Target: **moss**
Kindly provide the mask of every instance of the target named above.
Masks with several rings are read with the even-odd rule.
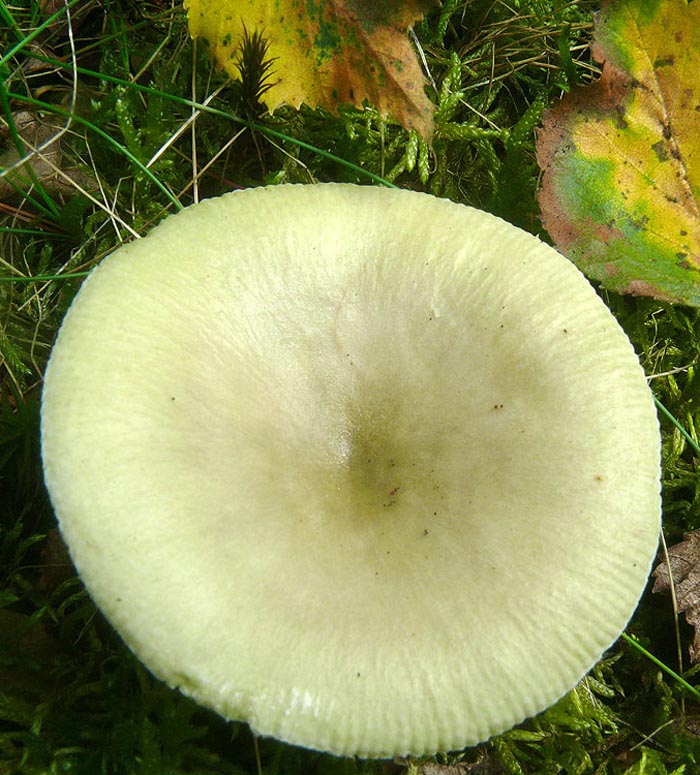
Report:
[[[589,80],[595,72],[586,49],[596,3],[586,0],[445,1],[416,29],[437,105],[435,141],[430,149],[417,135],[381,121],[374,111],[279,110],[273,117],[259,109],[261,59],[253,57],[241,85],[225,83],[206,58],[206,41],[190,43],[180,7],[156,0],[70,3],[70,17],[64,5],[20,0],[0,6],[0,106],[7,131],[0,130],[0,153],[14,145],[21,111],[53,113],[60,126],[60,167],[67,177],[58,188],[38,165],[28,183],[3,195],[0,229],[0,774],[87,773],[268,773],[446,773],[663,773],[700,771],[696,703],[629,645],[619,644],[586,681],[547,713],[478,748],[417,762],[340,760],[267,740],[255,741],[244,725],[226,723],[153,679],[114,636],[83,590],[58,535],[41,480],[38,428],[40,384],[54,335],[83,275],[116,245],[146,230],[177,206],[242,186],[327,179],[367,183],[367,174],[485,208],[535,232],[540,231],[535,195],[538,177],[534,156],[534,132],[545,107],[573,84]],[[653,301],[602,294],[635,343],[657,397],[696,442],[700,399],[698,312]],[[665,528],[669,543],[700,525],[697,451],[665,414],[662,418]],[[676,665],[674,623],[669,601],[648,594],[630,628],[649,650]],[[219,112],[200,112],[193,121],[190,98]],[[681,626],[682,651],[690,633]],[[58,9],[49,21],[43,8]]]

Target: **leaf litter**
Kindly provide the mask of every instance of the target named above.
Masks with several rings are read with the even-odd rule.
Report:
[[[668,563],[662,562],[653,570],[654,584],[652,592],[669,592],[673,586],[679,613],[684,613],[687,623],[694,628],[694,640],[689,646],[689,654],[692,663],[700,662],[700,529],[685,534],[682,542],[668,548]]]
[[[268,55],[273,64],[268,85],[262,100],[271,112],[284,103],[298,109],[302,103],[334,112],[345,103],[361,108],[366,103],[372,105],[385,118],[391,118],[427,139],[432,136],[434,107],[424,90],[427,82],[406,31],[436,5],[435,0],[405,0],[401,2],[376,3],[372,0],[326,0],[310,4],[303,0],[205,0],[185,0],[191,37],[202,40],[217,63],[235,79],[240,79],[239,56],[242,41],[255,34],[265,36],[268,42]]]
[[[575,88],[547,113],[537,143],[537,160],[543,172],[539,201],[544,225],[557,247],[589,276],[616,292],[653,296],[658,299],[700,306],[700,25],[700,5],[682,0],[607,0],[596,18],[592,56],[604,66],[601,78],[591,85]]]

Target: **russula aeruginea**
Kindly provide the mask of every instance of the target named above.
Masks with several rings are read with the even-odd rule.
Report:
[[[192,206],[107,258],[86,281],[66,317],[47,369],[42,411],[43,458],[48,489],[72,557],[92,596],[134,652],[161,678],[227,718],[247,720],[261,734],[334,753],[377,757],[453,749],[482,741],[550,705],[581,678],[625,627],[646,582],[659,532],[659,433],[652,399],[633,349],[613,317],[575,267],[542,242],[490,215],[421,193],[325,183],[241,191]]]

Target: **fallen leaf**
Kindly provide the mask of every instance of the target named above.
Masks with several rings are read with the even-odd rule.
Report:
[[[691,737],[695,739],[700,739],[700,716],[694,715],[687,715],[679,719],[678,718],[674,724],[680,733],[686,733]]]
[[[413,760],[403,757],[396,757],[393,763],[407,768],[407,775],[505,775],[505,770],[502,764],[490,753],[482,751],[474,762],[460,762],[453,764],[441,764],[436,762],[428,761],[417,765]]]
[[[0,201],[6,202],[21,197],[39,181],[47,193],[52,196],[75,193],[76,188],[95,189],[95,182],[79,168],[66,160],[64,124],[56,117],[41,117],[26,110],[11,115],[23,148],[21,156],[11,137],[9,129],[0,128],[0,140],[9,148],[0,154],[0,170],[4,171],[0,179]]]
[[[267,55],[273,62],[268,88],[261,99],[271,112],[282,103],[298,108],[302,103],[335,111],[340,105],[351,104],[359,108],[366,102],[374,106],[382,116],[391,118],[429,139],[433,130],[433,105],[425,94],[425,78],[406,32],[437,0],[249,0],[185,0],[191,35],[204,41],[217,62],[234,78],[240,78],[238,61],[244,35],[262,34],[268,41]]]
[[[690,661],[697,664],[700,660],[700,531],[696,530],[685,534],[682,542],[673,546],[668,549],[669,564],[679,613],[684,613],[686,620],[695,630],[693,643],[689,645]],[[670,591],[671,585],[668,566],[664,560],[653,571],[654,580],[653,592]]]
[[[607,0],[596,18],[593,51],[594,60],[603,63],[602,77],[594,84],[574,89],[548,113],[538,138],[537,157],[544,174],[539,196],[543,223],[558,248],[587,274],[612,290],[700,306],[700,65],[700,3],[683,0]]]

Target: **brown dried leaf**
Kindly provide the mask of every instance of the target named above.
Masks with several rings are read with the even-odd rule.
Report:
[[[700,658],[700,529],[686,534],[682,542],[669,548],[668,552],[670,569],[679,612],[684,613],[687,621],[695,630],[693,643],[689,645],[690,662],[697,663]],[[668,566],[664,560],[653,571],[654,581],[653,592],[670,591],[671,585]]]
[[[489,753],[480,753],[475,762],[460,762],[452,764],[445,764],[429,761],[417,766],[409,759],[402,757],[395,758],[394,763],[407,768],[407,775],[413,774],[418,775],[504,775],[505,771],[501,763]]]
[[[695,739],[700,739],[700,716],[696,715],[686,715],[686,716],[677,720],[675,724],[680,734],[684,733]]]
[[[19,192],[28,191],[34,184],[32,173],[50,195],[55,196],[74,193],[77,187],[92,189],[96,188],[95,183],[83,171],[66,161],[64,150],[64,124],[55,117],[41,118],[27,110],[12,114],[12,118],[25,150],[21,157],[10,135],[9,128],[4,128],[0,122],[0,138],[7,147],[6,151],[0,154],[0,169],[8,170],[0,179],[0,201],[10,201],[20,196]]]

